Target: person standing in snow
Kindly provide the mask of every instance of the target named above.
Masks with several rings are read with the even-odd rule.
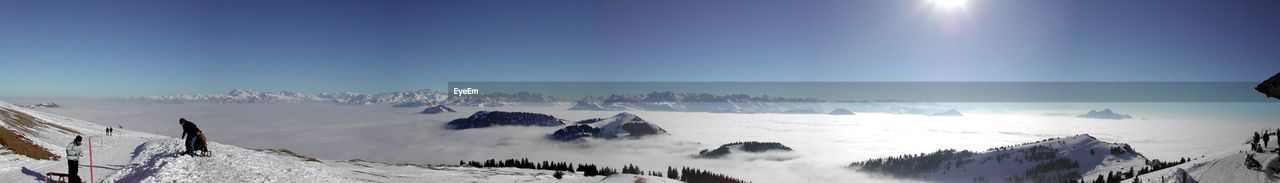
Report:
[[[179,123],[183,129],[183,133],[181,138],[185,140],[185,146],[186,150],[182,155],[194,155],[196,136],[201,132],[199,128],[193,123],[189,121],[184,118],[180,118]]]
[[[1250,144],[1251,144],[1253,150],[1258,151],[1260,150],[1259,142],[1261,139],[1260,135],[1258,132],[1254,132],[1252,140]]]
[[[1269,141],[1270,137],[1269,131],[1265,130],[1264,130],[1263,134],[1262,132],[1263,148],[1267,148],[1268,146]]]
[[[78,161],[81,156],[81,146],[82,136],[76,136],[72,142],[66,147],[66,157],[68,161],[68,173],[70,181],[76,183],[81,182],[78,173]]]

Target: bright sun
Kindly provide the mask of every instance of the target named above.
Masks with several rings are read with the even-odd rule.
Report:
[[[959,10],[964,10],[966,6],[968,0],[928,0],[936,9],[947,12],[951,12]]]

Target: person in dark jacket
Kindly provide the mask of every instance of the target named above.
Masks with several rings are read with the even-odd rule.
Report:
[[[182,139],[184,139],[186,150],[182,155],[194,155],[195,145],[196,136],[201,132],[199,128],[193,123],[189,121],[184,118],[180,118],[179,123],[183,129],[183,133],[181,136]]]
[[[1251,149],[1255,151],[1259,151],[1261,150],[1259,142],[1261,139],[1261,137],[1259,133],[1258,132],[1254,132],[1253,137],[1251,143],[1250,143],[1252,147]]]
[[[82,136],[76,136],[73,141],[66,148],[66,158],[68,161],[68,177],[70,180],[69,182],[79,183],[81,179],[78,175],[79,160],[82,156],[81,149]]]
[[[1262,134],[1262,136],[1263,144],[1262,142],[1263,148],[1268,148],[1269,141],[1270,139],[1270,135],[1269,131],[1265,130],[1264,131]]]

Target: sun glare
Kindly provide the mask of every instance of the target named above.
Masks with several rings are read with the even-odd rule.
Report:
[[[968,0],[927,0],[937,9],[946,12],[951,12],[959,10],[965,10],[966,6]]]

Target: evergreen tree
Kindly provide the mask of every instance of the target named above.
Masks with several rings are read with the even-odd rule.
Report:
[[[667,178],[675,180],[680,180],[679,172],[675,171],[677,170],[671,167],[668,167],[667,176]]]

